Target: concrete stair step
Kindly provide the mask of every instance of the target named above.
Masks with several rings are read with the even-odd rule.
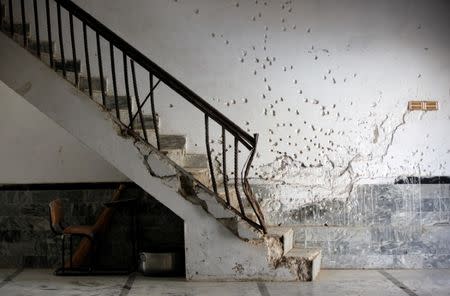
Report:
[[[194,176],[194,178],[201,182],[204,186],[211,187],[210,175],[208,166],[207,157],[205,154],[186,154],[183,161],[183,168]]]
[[[50,67],[50,54],[47,52],[42,52],[41,50],[41,58],[40,58],[42,62],[46,64],[46,65]],[[36,52],[34,52],[34,51],[30,49],[30,51],[34,54],[36,54]]]
[[[155,128],[153,120],[153,116],[148,114],[143,114],[143,119],[146,130],[154,130]],[[142,132],[142,127],[140,117],[138,114],[134,120],[133,125],[133,126],[135,130],[141,130]],[[156,122],[159,128],[160,124],[159,116],[156,116]],[[161,145],[162,148],[162,139],[163,135],[160,135]],[[172,140],[164,138],[168,141],[170,142]],[[135,115],[135,111],[133,111],[133,116]]]
[[[185,167],[184,169],[190,173],[194,178],[204,185],[208,187],[211,185],[210,179],[209,170],[208,168],[199,168]]]
[[[52,49],[52,52],[55,53],[55,43],[56,42],[52,41],[51,45],[50,42],[46,40],[41,40],[40,43],[40,50],[41,54],[44,53],[50,54],[50,49]],[[28,48],[32,53],[36,54],[37,52],[38,45],[37,44],[37,40],[33,39],[29,39],[28,44]]]
[[[180,166],[183,166],[185,154],[186,154],[186,137],[183,135],[160,135],[160,144],[161,152],[165,154],[169,158]],[[154,145],[156,145],[156,137],[152,137],[155,138]]]
[[[267,229],[267,237],[275,238],[279,242],[282,247],[281,256],[285,255],[294,248],[294,233],[292,228],[283,226],[268,226]],[[244,220],[240,219],[234,227],[237,232],[237,234],[240,238],[252,241],[260,241],[264,239],[263,234],[252,227]]]
[[[162,151],[177,150],[185,150],[186,148],[186,136],[182,135],[160,135],[160,141],[161,149]]]
[[[84,92],[88,92],[89,90],[88,78],[84,75],[80,75],[79,80],[78,88]],[[96,76],[92,76],[91,78],[92,88],[93,92],[97,92],[101,94],[101,81],[100,77]],[[107,94],[109,91],[108,79],[104,77],[103,79],[104,89]]]
[[[14,35],[24,36],[23,35],[23,28],[22,23],[13,23],[13,29]],[[9,20],[3,20],[2,29],[3,30],[7,32],[10,32],[10,25]],[[30,34],[30,25],[29,23],[25,23],[24,25],[25,29],[25,33],[28,37]]]
[[[244,208],[246,216],[251,220],[255,222],[259,222],[258,221],[257,217],[254,211],[250,205],[249,204]]]
[[[237,197],[236,191],[233,184],[232,183],[228,183],[228,189],[230,202],[231,206],[237,209],[239,209],[239,205]],[[218,184],[219,187],[217,188],[218,194],[219,197],[223,199],[224,203],[226,200],[226,196],[225,189],[223,186],[223,184]],[[244,203],[244,199],[241,193],[241,197]],[[212,187],[209,189],[213,190]]]
[[[208,162],[207,155],[205,154],[186,154],[183,165],[183,167],[196,168],[208,168]]]
[[[268,226],[267,229],[268,234],[278,236],[282,238],[283,248],[283,255],[285,255],[294,248],[294,232],[292,228],[283,226]]]
[[[295,247],[285,254],[283,259],[286,264],[292,268],[297,268],[297,273],[298,279],[302,281],[311,281],[315,280],[320,271],[321,265],[322,253],[320,248],[303,248],[296,245]]]
[[[60,71],[62,72],[64,68],[66,71],[67,72],[75,72],[80,73],[81,71],[81,61],[79,60],[73,61],[75,60],[69,59],[65,59],[64,64],[64,66],[62,60],[63,59],[58,58],[54,60],[54,66],[56,71]]]
[[[117,97],[118,105],[117,103],[119,111],[120,110],[128,110],[128,101],[127,96],[118,95]],[[111,110],[115,110],[116,106],[115,98],[114,95],[108,94],[106,97],[105,101],[105,105],[106,109]],[[132,100],[132,97],[130,97],[130,100]]]

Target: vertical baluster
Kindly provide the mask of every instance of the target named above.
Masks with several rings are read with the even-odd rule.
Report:
[[[5,12],[5,16],[6,16],[6,12],[2,9],[5,8],[6,10],[6,6],[3,6],[2,4],[2,0],[0,0],[0,31],[3,31],[3,13]]]
[[[236,195],[241,212],[244,217],[246,217],[245,211],[244,208],[240,194],[239,188],[238,169],[238,161],[239,145],[238,138],[236,137],[234,137],[234,179]]]
[[[53,48],[52,43],[53,45],[52,37],[51,22],[50,17],[50,13],[49,0],[46,0],[45,4],[46,8],[47,29],[49,46],[49,53],[50,65],[52,69],[54,66],[53,52]]]
[[[27,39],[26,28],[26,24],[25,7],[24,0],[21,0],[20,4],[21,6],[21,14],[22,26],[23,42],[23,46],[26,47],[27,45]]]
[[[61,62],[63,74],[63,77],[66,77],[66,71],[65,62],[64,49],[63,36],[62,32],[61,13],[61,8],[59,3],[57,3],[57,16],[58,28],[59,40],[60,48]]]
[[[230,199],[228,187],[228,178],[226,170],[226,131],[224,127],[222,125],[222,156],[223,178],[223,182],[225,193],[227,204],[230,205]]]
[[[8,4],[9,12],[10,29],[10,32],[12,38],[14,35],[14,20],[13,9],[12,0],[9,0]]]
[[[134,89],[136,104],[137,104],[138,112],[142,130],[143,130],[144,139],[148,142],[148,138],[144,120],[142,112],[141,105],[139,99],[137,84],[136,79],[134,62],[132,59],[130,63],[131,63],[132,77]]]
[[[111,67],[112,77],[115,105],[116,116],[120,121],[120,115],[118,99],[117,94],[116,76],[115,69],[114,50],[113,44],[110,41],[110,49]]]
[[[125,88],[127,100],[127,106],[129,118],[129,125],[131,129],[133,129],[132,114],[132,105],[129,88],[128,73],[127,58],[125,53],[123,51],[123,58],[124,76]]]
[[[211,152],[210,146],[209,135],[209,118],[207,114],[205,114],[205,138],[206,150],[210,172],[210,176],[213,189],[216,194],[217,194],[217,186],[215,178]]]
[[[150,95],[151,105],[152,117],[154,126],[157,145],[158,150],[160,150],[160,146],[159,129],[157,117],[155,109],[154,96],[154,87],[153,74],[149,72],[150,88]]]
[[[100,37],[98,32],[96,32],[97,49],[98,57],[98,63],[99,69],[100,81],[102,100],[102,104],[105,105],[105,90],[103,72],[102,61],[101,50],[100,41]]]
[[[2,5],[2,1],[0,0],[0,31],[4,30],[3,29],[3,13],[4,11],[6,16],[6,12],[2,9],[7,7],[3,6]]]
[[[75,81],[75,85],[78,86],[79,77],[78,74],[80,69],[78,69],[77,64],[77,58],[75,42],[74,31],[73,18],[73,14],[69,12],[70,33],[71,37],[72,54],[74,69]]]
[[[37,55],[40,59],[41,55],[40,44],[40,39],[39,24],[38,15],[37,0],[33,0],[34,18],[35,22],[35,26],[36,44],[37,48],[36,49]]]
[[[244,172],[243,177],[243,186],[244,192],[247,198],[248,199],[253,210],[256,215],[263,233],[267,233],[267,230],[265,224],[264,216],[258,203],[252,191],[249,183],[247,178],[250,170],[253,159],[256,153],[256,149],[258,141],[258,134],[254,134],[254,148],[250,151],[250,155],[246,163]]]
[[[92,99],[93,94],[92,89],[92,85],[90,68],[89,55],[88,45],[87,34],[87,27],[85,23],[83,23],[83,35],[84,41],[86,69],[87,75],[88,84],[89,94]]]

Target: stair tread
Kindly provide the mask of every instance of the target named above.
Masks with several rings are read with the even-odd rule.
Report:
[[[308,260],[314,260],[321,253],[321,249],[319,248],[304,248],[297,245],[295,245],[292,249],[287,252],[285,256],[287,257],[291,257],[304,258]]]
[[[41,54],[44,53],[48,53],[50,52],[50,48],[52,48],[53,52],[55,52],[55,43],[53,40],[51,44],[46,40],[40,40],[40,50]],[[34,52],[38,51],[37,50],[37,40],[33,39],[29,39],[28,42],[28,49]]]
[[[185,149],[186,141],[186,137],[183,135],[160,135],[160,140],[161,150],[168,150]]]
[[[152,130],[154,129],[153,116],[149,114],[143,114],[144,123],[146,130]],[[139,114],[138,114],[134,120],[134,129],[138,130],[142,130],[142,127]],[[156,118],[158,126],[159,126],[159,118],[157,115]],[[119,108],[120,106],[120,101],[119,103]],[[114,102],[112,106],[114,107]],[[127,105],[124,106],[127,108]],[[163,135],[159,136],[162,137]],[[126,96],[125,99],[126,101]]]
[[[74,61],[74,60],[69,58],[64,60],[64,68],[63,66],[62,59],[60,58],[55,58],[54,60],[54,64],[57,71],[61,71],[64,69],[63,68],[68,72],[75,72],[75,71],[79,73],[81,72],[81,60],[78,59]]]
[[[183,168],[189,172],[194,173],[200,173],[209,172],[208,168],[204,168],[192,167],[185,167]]]
[[[294,231],[293,230],[291,227],[283,226],[267,226],[267,230],[269,234],[275,234],[282,235],[290,231]],[[251,211],[253,212],[252,208]]]
[[[206,154],[186,154],[184,160],[184,165],[183,165],[186,169],[187,167],[192,168],[199,168],[204,169],[204,168],[208,169],[208,165],[207,158]]]
[[[92,90],[94,92],[100,92],[101,90],[101,86],[100,77],[98,76],[91,76]],[[79,78],[79,89],[83,90],[87,90],[89,86],[88,81],[88,79],[86,75],[80,75]],[[105,77],[103,77],[103,81],[104,87],[105,92],[108,92],[109,86],[108,79]]]
[[[118,95],[117,97],[118,103],[118,109],[122,110],[124,109],[128,109],[128,101],[127,96]],[[115,96],[110,94],[107,94],[105,100],[105,107],[108,109],[115,109]]]
[[[22,27],[22,23],[18,23],[14,22],[13,25],[13,30],[15,34],[17,34],[21,35],[23,32]],[[3,25],[2,23],[3,28],[9,32],[10,28],[10,24],[9,21],[3,20]],[[25,23],[25,27],[26,35],[29,35],[30,33],[30,23]]]

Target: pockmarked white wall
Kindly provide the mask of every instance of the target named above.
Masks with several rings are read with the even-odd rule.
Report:
[[[0,100],[1,104],[0,115],[0,184],[20,184],[53,183],[94,182],[117,182],[127,180],[125,176],[95,153],[85,146],[3,83],[0,80]]]
[[[392,181],[398,176],[413,175],[450,175],[450,142],[447,135],[450,117],[450,4],[447,0],[361,1],[321,1],[309,0],[299,1],[143,0],[127,1],[101,0],[95,1],[77,0],[76,2],[141,51],[191,88],[222,112],[250,132],[261,134],[254,171],[255,182],[264,181],[301,185],[315,189],[317,197],[348,197],[353,184]],[[167,93],[156,97],[158,111],[161,115],[163,132],[188,134],[189,151],[202,151],[204,142],[203,117],[179,97]],[[407,112],[408,100],[436,100],[440,103],[438,112]]]

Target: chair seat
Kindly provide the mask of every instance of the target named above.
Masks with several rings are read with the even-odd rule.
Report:
[[[85,225],[76,225],[74,226],[69,226],[64,229],[63,233],[66,234],[75,234],[84,235],[88,236],[92,238],[94,237],[94,228],[93,226]]]

